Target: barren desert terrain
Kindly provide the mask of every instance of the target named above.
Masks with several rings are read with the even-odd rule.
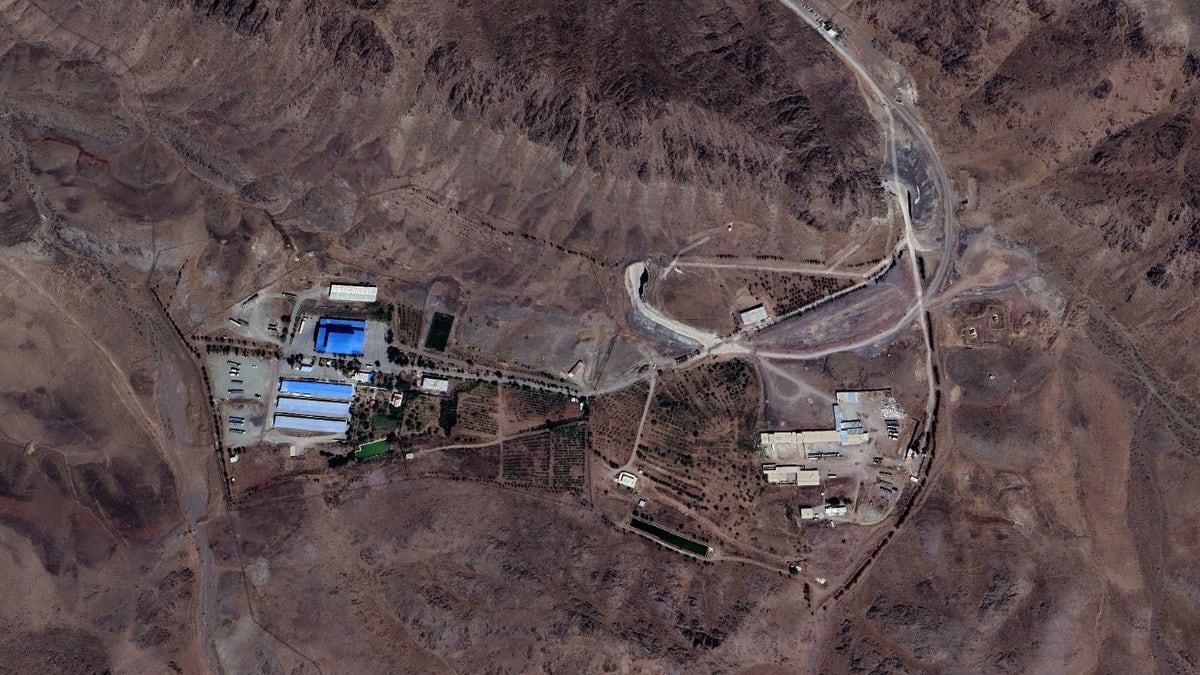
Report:
[[[1193,310],[1200,285],[1200,7],[1187,0],[958,2],[664,0],[660,2],[317,0],[0,1],[0,349],[0,578],[11,580],[0,608],[0,672],[594,673],[1196,672],[1199,668],[1200,353]]]

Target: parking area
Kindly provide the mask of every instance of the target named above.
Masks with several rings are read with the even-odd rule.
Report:
[[[258,357],[214,353],[207,356],[206,366],[211,378],[221,426],[228,445],[244,445],[260,439],[267,424],[266,407],[275,378],[276,364]]]
[[[285,336],[290,328],[290,316],[293,300],[279,293],[262,292],[248,298],[232,308],[226,318],[223,327],[246,338],[261,342],[283,344]]]

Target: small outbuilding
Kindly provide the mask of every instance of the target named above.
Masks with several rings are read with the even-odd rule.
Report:
[[[740,319],[743,326],[750,326],[765,321],[769,319],[769,315],[764,305],[761,303],[743,310],[739,313]]]

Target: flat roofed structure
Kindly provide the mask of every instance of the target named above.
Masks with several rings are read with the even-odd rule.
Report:
[[[447,379],[428,376],[422,376],[419,384],[419,388],[428,391],[436,393],[447,393],[449,388],[449,382]]]
[[[760,443],[767,455],[775,458],[792,456],[804,453],[804,449],[799,432],[760,432]]]
[[[816,519],[816,510],[812,507],[800,507],[800,518],[803,520],[811,520]]]
[[[794,465],[773,465],[769,464],[763,466],[763,473],[769,483],[773,484],[792,485],[803,487],[820,486],[820,481],[819,471],[815,469],[807,469],[802,466]]]
[[[279,397],[275,410],[286,412],[293,412],[332,417],[347,417],[350,412],[350,403],[315,399]]]
[[[377,286],[342,284],[335,283],[330,285],[329,296],[330,300],[334,301],[349,302],[362,302],[367,303],[377,301]]]
[[[350,399],[353,394],[353,386],[349,384],[332,382],[325,382],[306,380],[280,379],[280,394],[327,399]]]
[[[760,444],[802,444],[825,443],[837,443],[841,440],[838,430],[815,430],[811,431],[760,432]]]
[[[767,320],[769,317],[768,313],[764,305],[761,303],[743,310],[739,314],[742,325],[747,326]]]
[[[617,478],[617,482],[621,485],[628,488],[635,488],[638,480],[637,476],[631,472],[621,471]]]
[[[818,430],[814,431],[805,431],[799,432],[801,438],[801,442],[806,444],[825,443],[835,443],[840,442],[840,436],[838,431],[834,430]]]
[[[808,446],[819,444],[832,444],[854,445],[865,441],[866,435],[862,433],[863,439],[852,442],[845,442],[837,430],[816,430],[806,431],[760,432],[760,444],[768,455],[777,458],[786,458],[797,455],[807,457],[810,451]]]
[[[272,427],[283,429],[329,433],[344,433],[348,427],[348,420],[321,419],[282,414],[276,414],[273,419]]]
[[[315,336],[315,351],[323,353],[343,355],[361,355],[363,351],[363,345],[365,337],[365,321],[354,319],[343,319],[327,317],[323,317],[318,320]]]

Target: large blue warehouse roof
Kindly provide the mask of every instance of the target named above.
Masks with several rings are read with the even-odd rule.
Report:
[[[319,398],[348,399],[352,397],[353,391],[353,386],[349,384],[303,380],[281,379],[279,392],[283,394],[309,396]]]
[[[315,342],[315,351],[323,353],[354,355],[359,355],[363,353],[363,344],[365,336],[365,321],[361,320],[321,317],[317,323]]]

